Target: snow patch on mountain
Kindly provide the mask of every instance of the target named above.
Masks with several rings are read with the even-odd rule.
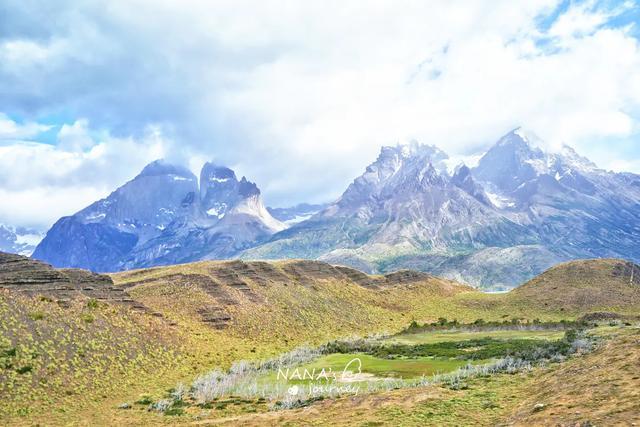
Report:
[[[515,206],[515,204],[512,200],[508,198],[489,191],[484,191],[494,206],[500,209],[511,208]]]

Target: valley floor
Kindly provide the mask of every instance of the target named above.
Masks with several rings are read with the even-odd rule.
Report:
[[[640,327],[601,331],[608,336],[601,347],[593,353],[525,373],[505,374],[469,380],[467,389],[459,390],[430,386],[417,389],[406,389],[323,402],[301,409],[218,419],[194,421],[194,425],[275,425],[308,426],[316,425],[373,426],[396,425],[406,426],[445,425],[458,426],[471,425],[478,426],[507,425],[512,426],[553,425],[569,426],[608,425],[633,425],[640,422]]]

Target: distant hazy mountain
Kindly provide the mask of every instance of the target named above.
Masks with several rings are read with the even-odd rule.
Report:
[[[302,203],[300,204],[286,208],[274,208],[268,207],[267,209],[273,217],[289,226],[304,221],[329,206],[329,203],[321,204],[314,204]]]
[[[124,269],[184,262],[202,259],[229,257],[283,229],[284,225],[272,217],[263,205],[259,189],[245,178],[238,180],[230,169],[207,163],[202,169],[201,182],[186,168],[157,161],[146,166],[140,174],[107,197],[91,205],[72,216],[59,219],[33,253],[33,257],[46,261],[57,267],[77,267],[100,271],[115,271]]]
[[[34,250],[37,245],[43,238],[43,233],[37,230],[23,227],[15,227],[8,225],[0,224],[0,251],[29,256]]]
[[[477,167],[470,169],[463,165],[450,174],[445,167],[448,156],[436,147],[416,144],[383,148],[378,158],[352,183],[339,200],[312,217],[272,236],[269,242],[245,252],[242,257],[251,258],[305,257],[346,264],[373,272],[383,272],[401,268],[414,268],[492,288],[511,287],[528,279],[559,261],[578,258],[617,257],[640,260],[640,246],[636,244],[640,231],[640,176],[628,173],[612,173],[600,169],[567,146],[558,153],[543,152],[536,137],[517,129],[502,137],[482,158]]]

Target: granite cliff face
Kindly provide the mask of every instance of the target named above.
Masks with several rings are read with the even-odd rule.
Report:
[[[614,257],[640,260],[640,247],[634,243],[640,235],[640,176],[628,173],[615,173],[602,170],[567,146],[558,152],[546,152],[539,148],[540,141],[533,135],[517,128],[500,139],[481,159],[476,168],[461,165],[451,172],[446,167],[447,155],[435,147],[416,144],[383,148],[378,158],[349,186],[340,199],[309,219],[273,236],[269,242],[244,252],[243,258],[309,257],[349,265],[371,272],[382,272],[405,268],[418,269],[491,289],[509,288],[525,281],[560,261],[582,258]]]
[[[72,216],[61,218],[50,230],[34,252],[33,256],[59,267],[78,267],[102,272],[177,263],[210,258],[229,257],[285,227],[271,216],[263,205],[259,189],[245,178],[238,180],[230,169],[208,163],[202,168],[201,183],[188,169],[159,161],[147,165],[140,174],[104,199],[96,202]]]

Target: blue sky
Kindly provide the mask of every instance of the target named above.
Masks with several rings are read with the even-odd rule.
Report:
[[[132,0],[125,2],[0,0],[0,199],[0,222],[46,228],[60,216],[71,214],[133,177],[147,163],[161,156],[197,169],[207,159],[226,164],[259,184],[268,204],[282,206],[305,201],[324,201],[336,198],[377,154],[381,146],[412,140],[434,144],[460,160],[481,152],[505,133],[520,124],[540,136],[551,151],[565,142],[606,169],[640,172],[640,6],[637,1],[421,1],[216,1],[172,1]]]

